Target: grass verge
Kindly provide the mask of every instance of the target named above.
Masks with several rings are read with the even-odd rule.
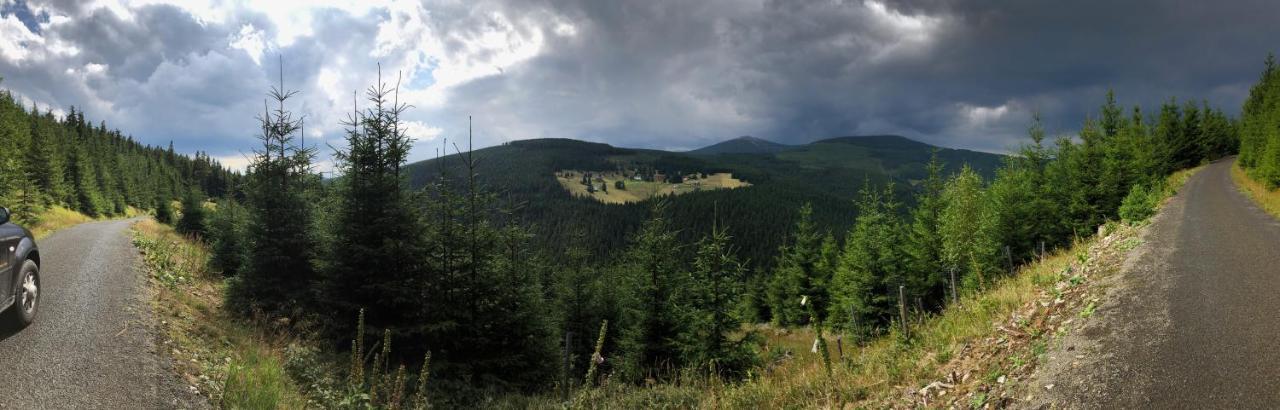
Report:
[[[148,218],[133,224],[133,242],[143,255],[144,265],[154,292],[151,301],[152,307],[160,322],[164,347],[174,358],[185,381],[195,387],[213,403],[224,408],[245,409],[308,408],[307,401],[286,373],[283,353],[292,340],[285,332],[273,332],[269,324],[248,323],[228,316],[222,309],[224,286],[222,278],[206,269],[210,251],[205,244],[177,233],[170,227]]]
[[[1260,207],[1268,213],[1277,218],[1280,218],[1280,189],[1270,189],[1264,184],[1249,176],[1247,172],[1237,163],[1233,163],[1231,171],[1232,178],[1238,189],[1255,202]]]

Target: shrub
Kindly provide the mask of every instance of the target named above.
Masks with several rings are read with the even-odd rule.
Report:
[[[1119,209],[1119,215],[1121,219],[1128,223],[1133,224],[1139,223],[1148,219],[1155,213],[1155,208],[1163,193],[1163,189],[1148,189],[1144,184],[1136,184],[1131,189],[1129,193],[1123,200]]]

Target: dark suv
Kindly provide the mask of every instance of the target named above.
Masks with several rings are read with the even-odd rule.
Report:
[[[40,294],[39,253],[34,239],[30,231],[10,222],[11,212],[6,208],[0,207],[0,327],[22,328],[32,323],[36,316]]]

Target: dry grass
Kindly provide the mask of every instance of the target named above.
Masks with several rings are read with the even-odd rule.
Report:
[[[285,372],[283,352],[292,339],[283,332],[273,332],[268,324],[248,323],[229,316],[222,308],[224,289],[223,279],[207,270],[208,250],[206,245],[178,234],[169,226],[147,219],[134,224],[134,242],[141,252],[153,286],[152,308],[161,321],[166,350],[173,355],[185,380],[216,404],[226,408],[306,408],[306,400]]]
[[[58,230],[82,223],[93,221],[94,219],[77,211],[60,206],[53,206],[42,212],[35,218],[37,222],[35,224],[28,226],[37,239],[41,239]]]
[[[598,190],[593,193],[587,192],[586,186],[581,184],[582,171],[556,171],[556,178],[562,187],[576,197],[588,197],[604,203],[615,204],[633,203],[657,196],[670,195],[678,195],[702,190],[729,189],[750,186],[747,182],[736,179],[729,173],[710,174],[695,180],[687,180],[676,184],[640,181],[635,181],[615,172],[592,172],[604,181],[592,181],[598,186],[605,183],[609,191]],[[622,180],[626,189],[620,190],[615,188],[616,182]]]
[[[1232,165],[1231,175],[1238,189],[1249,197],[1260,207],[1273,216],[1280,218],[1280,189],[1270,189],[1264,184],[1249,176],[1246,170],[1245,170],[1236,163]]]
[[[44,210],[33,218],[35,222],[31,223],[24,218],[18,222],[27,223],[26,227],[31,230],[37,239],[41,239],[56,231],[76,225],[97,220],[104,220],[113,218],[94,218],[74,210],[56,204]],[[132,218],[145,214],[145,212],[131,206],[126,208],[125,214],[117,218]]]

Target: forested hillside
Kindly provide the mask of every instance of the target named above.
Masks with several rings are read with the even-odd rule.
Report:
[[[1241,122],[1239,165],[1247,171],[1250,176],[1260,181],[1269,188],[1280,186],[1280,68],[1277,67],[1275,58],[1273,54],[1266,59],[1259,81],[1252,87],[1242,109]]]
[[[896,180],[895,194],[907,201],[927,174],[927,165],[935,150],[949,175],[966,163],[989,178],[1000,165],[1000,155],[935,147],[898,136],[840,137],[797,146],[767,145],[764,150],[718,150],[684,153],[625,148],[565,139],[524,140],[474,151],[481,168],[477,181],[495,192],[530,229],[537,247],[559,252],[572,248],[585,249],[594,260],[617,255],[631,233],[637,230],[656,202],[664,202],[681,240],[692,241],[712,229],[712,214],[717,212],[737,253],[752,267],[770,266],[799,206],[810,203],[814,220],[826,231],[841,238],[857,213],[853,202],[859,189],[866,183],[881,185]],[[669,175],[681,172],[730,172],[753,186],[729,190],[711,190],[629,204],[607,205],[569,195],[555,180],[554,173],[565,169],[606,171],[620,168],[656,171]],[[457,154],[407,165],[411,186],[420,187],[440,174],[463,174],[463,161]],[[745,139],[739,138],[722,144],[740,145]]]
[[[52,205],[62,205],[91,216],[122,215],[129,206],[141,209],[154,209],[157,204],[188,196],[190,188],[196,188],[202,195],[223,196],[232,191],[239,177],[203,153],[197,153],[194,158],[177,154],[172,150],[144,145],[101,122],[95,125],[73,106],[63,117],[22,106],[9,91],[0,91],[0,204],[12,208],[18,221],[31,222],[40,210]]]
[[[1095,119],[1086,120],[1078,136],[1062,136],[1050,141],[1038,123],[1031,124],[1028,142],[1009,157],[935,148],[894,136],[837,138],[775,153],[694,156],[565,140],[520,141],[406,165],[411,136],[404,134],[394,89],[378,81],[347,123],[347,146],[336,151],[340,174],[325,183],[309,167],[315,152],[294,144],[302,122],[289,111],[291,93],[273,89],[274,109],[262,122],[261,145],[245,178],[243,200],[223,199],[207,226],[215,266],[228,276],[227,307],[245,317],[283,317],[352,357],[338,382],[307,372],[294,375],[310,386],[340,386],[340,400],[390,407],[404,404],[405,383],[419,381],[415,395],[443,406],[470,406],[485,398],[569,393],[606,380],[628,386],[660,385],[690,377],[748,383],[766,361],[758,334],[742,331],[744,323],[771,322],[777,327],[810,326],[820,335],[814,349],[825,350],[825,331],[857,344],[885,334],[908,309],[915,314],[941,311],[956,293],[980,292],[1024,263],[1091,233],[1108,220],[1138,221],[1150,216],[1169,173],[1235,152],[1237,125],[1219,111],[1201,104],[1170,101],[1153,114],[1121,107],[1109,93]],[[758,186],[701,192],[628,205],[609,205],[570,197],[553,178],[560,169],[618,169],[739,173]],[[386,347],[374,357],[369,375],[365,339],[378,340]],[[420,376],[389,375],[394,362],[404,363]],[[331,387],[310,394],[335,395]]]

